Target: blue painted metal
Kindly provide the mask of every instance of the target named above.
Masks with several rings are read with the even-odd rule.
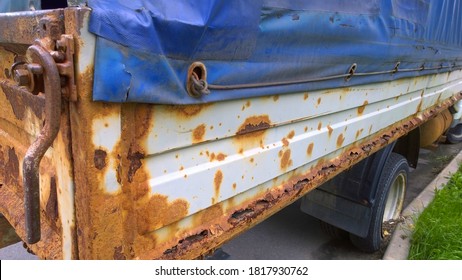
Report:
[[[93,10],[90,22],[90,31],[98,35],[95,63],[94,101],[182,104],[206,103],[234,99],[342,87],[388,81],[397,79],[451,71],[462,67],[462,0],[406,0],[329,1],[319,0],[305,1],[269,0],[247,1],[189,1],[154,1],[142,0],[130,1],[90,0],[89,5]],[[211,93],[198,98],[187,95],[186,84],[188,68],[193,61],[202,61],[207,68],[207,82],[212,85],[259,85],[249,87],[230,89],[211,88]],[[342,78],[353,63],[357,63],[357,71],[351,80]]]

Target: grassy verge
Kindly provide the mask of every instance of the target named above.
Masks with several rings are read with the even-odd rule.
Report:
[[[417,219],[411,241],[411,246],[408,258],[414,260],[462,260],[462,164],[456,173],[452,175],[446,186],[442,189],[437,191],[434,199]]]

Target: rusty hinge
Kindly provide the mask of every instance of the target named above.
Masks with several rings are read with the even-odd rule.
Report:
[[[25,60],[15,63],[12,67],[14,78],[18,85],[25,87],[32,94],[44,93],[45,99],[45,124],[36,139],[27,150],[23,163],[23,180],[25,207],[26,241],[31,245],[41,240],[40,216],[39,169],[40,163],[45,153],[52,144],[60,129],[61,107],[62,98],[71,101],[76,101],[77,97],[74,75],[73,57],[74,53],[74,41],[71,35],[63,34],[64,28],[63,19],[46,16],[39,21],[39,37],[27,50]]]

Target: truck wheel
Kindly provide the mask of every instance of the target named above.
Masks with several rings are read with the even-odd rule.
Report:
[[[402,156],[395,153],[391,153],[389,158],[386,163],[382,172],[377,188],[376,202],[374,204],[372,211],[371,223],[366,237],[361,237],[351,234],[350,235],[351,242],[359,249],[366,252],[371,253],[379,250],[384,237],[382,227],[383,223],[393,219],[397,219],[401,213],[408,180],[409,166],[407,160]]]
[[[462,142],[462,123],[461,123],[450,129],[448,131],[446,134],[446,141],[451,144],[456,144]]]

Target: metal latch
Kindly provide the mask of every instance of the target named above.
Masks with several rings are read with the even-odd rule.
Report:
[[[70,101],[75,101],[77,96],[74,78],[74,67],[73,63],[74,43],[72,36],[63,33],[63,21],[49,17],[44,17],[39,21],[40,37],[26,51],[26,61],[13,65],[12,70],[15,80],[19,86],[24,86],[33,94],[43,93],[45,97],[45,124],[35,140],[28,149],[23,160],[23,182],[24,192],[26,240],[29,244],[37,243],[41,238],[40,215],[40,190],[39,169],[40,163],[45,153],[52,144],[60,129],[61,107],[62,97]]]

